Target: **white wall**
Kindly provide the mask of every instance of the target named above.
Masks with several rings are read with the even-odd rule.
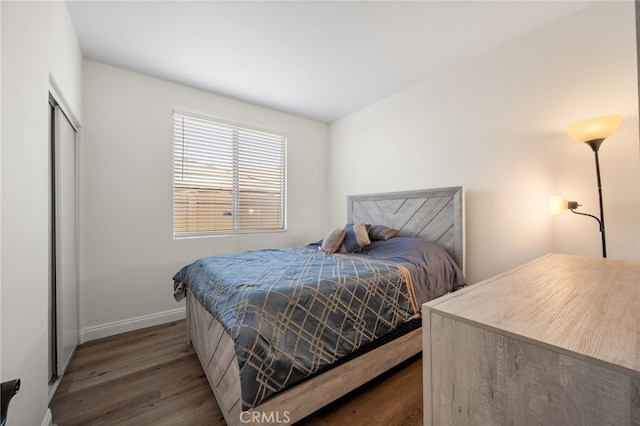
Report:
[[[2,288],[0,376],[2,381],[18,378],[22,380],[21,392],[11,401],[8,425],[39,425],[47,418],[48,396],[47,358],[48,350],[48,294],[49,260],[48,253],[49,183],[48,94],[52,77],[72,112],[79,118],[81,111],[81,84],[82,58],[65,2],[1,2],[2,58],[1,87],[2,117],[1,200],[1,274]]]
[[[166,320],[182,314],[174,311],[184,306],[173,299],[171,278],[183,265],[204,256],[270,247],[301,245],[320,239],[326,230],[328,126],[324,124],[230,99],[92,61],[84,61],[84,124],[82,132],[80,214],[80,317],[81,339],[86,340]],[[172,185],[173,127],[172,112],[174,108],[247,124],[284,133],[288,139],[288,230],[284,233],[269,233],[190,239],[172,239]]]
[[[344,223],[346,195],[461,185],[466,189],[467,273],[470,282],[475,282],[551,251],[599,256],[600,252],[598,227],[594,220],[565,213],[562,217],[548,216],[548,195],[558,193],[580,201],[586,210],[597,214],[597,198],[592,150],[569,139],[564,132],[566,126],[576,121],[604,114],[621,113],[626,117],[621,130],[603,144],[600,154],[607,216],[609,257],[640,259],[640,229],[638,200],[640,173],[634,7],[633,2],[595,4],[565,19],[387,98],[330,125],[329,185],[330,203],[329,225]]]

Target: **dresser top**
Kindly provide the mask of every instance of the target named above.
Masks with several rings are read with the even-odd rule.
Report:
[[[640,375],[640,262],[614,259],[607,259],[559,254],[549,254],[522,266],[425,304],[425,316],[430,311],[476,324],[482,327],[530,341],[541,342],[561,350],[598,360],[606,364],[631,370],[636,375]]]

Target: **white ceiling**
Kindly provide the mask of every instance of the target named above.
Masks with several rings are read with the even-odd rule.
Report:
[[[313,1],[256,2],[232,1],[70,1],[68,5],[83,54],[86,58],[234,98],[324,122],[331,122],[398,91],[575,12],[594,1],[476,1],[373,1],[369,2]]]

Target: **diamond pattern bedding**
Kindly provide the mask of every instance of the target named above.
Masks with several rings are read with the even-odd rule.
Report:
[[[299,381],[387,333],[416,314],[417,303],[412,298],[413,293],[411,276],[407,268],[397,264],[352,256],[329,255],[319,250],[292,248],[277,250],[263,250],[204,258],[182,268],[174,277],[174,295],[180,300],[187,285],[199,301],[223,326],[234,342],[240,369],[242,398],[244,409],[253,407],[277,392]]]

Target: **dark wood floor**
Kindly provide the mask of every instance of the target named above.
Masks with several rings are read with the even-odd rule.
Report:
[[[225,423],[196,356],[191,347],[185,343],[184,320],[94,341],[80,345],[50,405],[54,424],[60,426],[83,425],[200,425],[217,426]],[[399,425],[409,426],[422,424],[422,375],[421,358],[415,357],[371,382],[303,420],[299,425]]]

